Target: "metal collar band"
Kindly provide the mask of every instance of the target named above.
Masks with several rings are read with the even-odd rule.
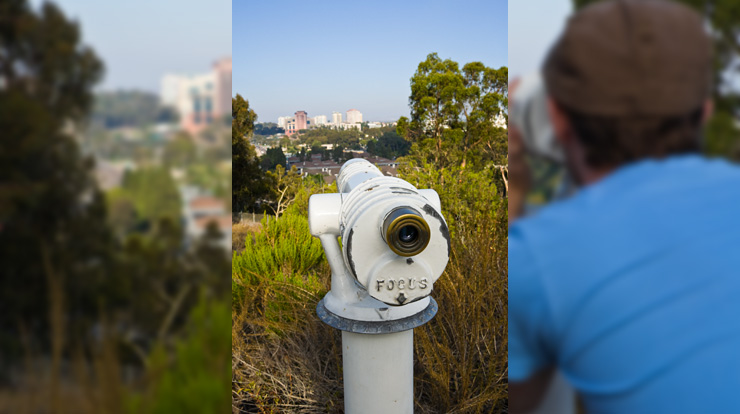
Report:
[[[386,321],[361,321],[353,320],[341,317],[333,313],[326,308],[324,304],[324,298],[319,302],[316,309],[320,320],[330,326],[337,329],[350,332],[364,334],[386,334],[405,331],[413,329],[426,323],[434,317],[439,309],[436,301],[430,297],[430,304],[421,312],[416,314],[402,319]]]

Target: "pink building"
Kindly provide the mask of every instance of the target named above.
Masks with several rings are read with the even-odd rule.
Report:
[[[211,124],[219,121],[231,113],[232,61],[230,57],[215,61],[210,72],[198,75],[179,75],[169,74],[164,77],[162,87],[162,103],[174,107],[180,115],[180,128],[192,134],[198,133]]]
[[[299,131],[303,129],[307,129],[307,112],[305,111],[299,111],[295,112],[295,131]]]

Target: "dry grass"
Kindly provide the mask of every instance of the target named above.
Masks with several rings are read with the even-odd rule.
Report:
[[[256,232],[260,230],[262,226],[259,222],[255,222],[248,220],[243,220],[240,222],[232,225],[232,251],[241,252],[244,250],[246,237],[250,234]]]
[[[79,345],[69,358],[61,359],[55,366],[48,356],[34,355],[29,351],[23,364],[15,376],[16,380],[13,386],[0,390],[0,413],[28,414],[33,413],[68,414],[92,414],[105,413],[116,414],[125,412],[125,401],[129,392],[134,384],[124,381],[127,372],[135,374],[130,376],[139,376],[140,369],[126,368],[119,361],[115,343],[105,338],[93,352],[83,352]]]
[[[261,277],[258,282],[245,292],[244,305],[239,313],[233,313],[232,336],[232,407],[234,413],[276,413],[280,412],[321,413],[342,413],[341,347],[339,332],[321,323],[315,315],[315,306],[321,296],[314,292],[309,292],[288,283],[278,283]],[[265,316],[265,307],[277,305],[284,310],[277,316],[273,309],[269,318]]]
[[[430,323],[415,330],[415,408],[417,413],[480,413],[505,412],[507,408],[507,233],[506,203],[500,203],[497,212],[457,224],[452,246],[452,256],[446,271],[435,285],[433,296],[439,303],[439,313]],[[245,286],[240,306],[234,306],[232,316],[232,409],[234,413],[341,413],[343,409],[340,332],[319,322],[314,307],[329,288],[330,280],[328,264],[322,262],[314,271],[320,275],[321,288],[310,291],[293,283],[283,282],[280,275],[252,275],[251,285]]]
[[[453,240],[452,257],[444,274],[435,284],[433,296],[439,304],[439,312],[431,322],[415,330],[415,355],[417,359],[415,370],[415,389],[418,413],[482,413],[505,412],[508,404],[507,369],[507,327],[507,261],[508,253],[505,206],[495,217],[483,216],[477,222],[459,223],[456,236]]]

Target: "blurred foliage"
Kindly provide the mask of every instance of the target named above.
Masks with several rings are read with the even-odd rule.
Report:
[[[102,92],[97,94],[90,118],[92,122],[107,128],[130,127],[141,127],[161,122],[172,123],[177,122],[177,114],[174,108],[165,107],[161,106],[159,96],[150,92],[132,90],[128,91]]]
[[[199,162],[187,165],[185,173],[186,173],[185,180],[188,184],[201,188],[210,190],[214,196],[225,201],[227,211],[231,211],[232,196],[231,193],[231,183],[232,179],[231,168],[227,164],[219,163],[215,160],[208,161],[203,160]]]
[[[194,164],[198,156],[198,151],[192,137],[188,134],[184,132],[178,132],[165,144],[162,156],[162,162],[165,166],[172,167],[183,167],[189,165]]]
[[[231,370],[229,365],[231,337],[229,315],[229,303],[222,301],[210,301],[204,298],[199,305],[191,311],[187,333],[182,339],[177,341],[174,362],[172,362],[166,348],[160,345],[151,354],[149,363],[151,375],[148,391],[142,394],[131,394],[128,403],[128,412],[140,414],[166,414],[170,413],[215,414],[229,412],[229,386],[231,379]]]
[[[150,167],[126,172],[121,186],[110,190],[107,195],[109,209],[117,214],[110,217],[110,222],[117,231],[131,229],[148,229],[163,217],[179,226],[182,204],[179,191],[167,168],[159,167]],[[133,212],[129,212],[129,206],[133,207]],[[123,213],[120,209],[124,209]]]
[[[228,369],[225,309],[190,312],[200,303],[222,302],[221,309],[227,307],[229,282],[223,277],[231,263],[218,243],[222,236],[214,225],[209,226],[203,238],[185,243],[180,224],[179,194],[168,170],[154,166],[130,173],[121,192],[106,200],[92,177],[93,160],[83,156],[74,136],[83,130],[93,102],[92,87],[102,76],[102,64],[91,49],[81,44],[79,23],[68,19],[56,5],[46,2],[34,8],[25,0],[10,0],[0,2],[0,154],[0,379],[0,412],[41,412],[110,413],[123,412],[123,396],[142,391],[136,381],[155,372],[148,369],[172,370],[179,384],[165,375],[157,388],[163,393],[152,397],[152,407],[166,403],[169,382],[182,392],[203,397],[197,412],[221,412],[227,400],[225,376]],[[146,162],[153,160],[149,137],[143,136],[147,144],[135,148]],[[203,327],[208,318],[209,335],[197,335],[190,326]],[[143,219],[151,225],[146,233],[136,227]],[[166,354],[166,358],[151,356],[155,348]],[[216,404],[215,386],[223,393]],[[24,396],[28,401],[15,400],[12,395]]]
[[[726,112],[717,112],[709,121],[705,133],[706,135],[704,151],[709,155],[716,156],[724,156],[736,160],[740,160],[740,132],[737,127],[737,118]]]
[[[72,136],[67,132],[69,126],[82,121],[92,102],[92,87],[103,75],[102,63],[91,49],[80,44],[80,30],[78,25],[68,20],[57,6],[45,2],[36,13],[25,0],[11,0],[0,3],[0,71],[3,85],[0,89],[0,249],[1,274],[0,281],[0,377],[7,375],[6,369],[19,359],[21,330],[33,338],[33,345],[50,349],[50,320],[53,310],[65,306],[68,312],[68,326],[73,336],[86,332],[91,323],[88,315],[95,312],[97,291],[107,278],[106,269],[112,259],[107,247],[112,237],[105,223],[105,203],[90,173],[93,161],[82,156]],[[60,356],[60,344],[65,339],[58,335],[53,354]],[[56,294],[52,295],[50,285],[57,286]]]

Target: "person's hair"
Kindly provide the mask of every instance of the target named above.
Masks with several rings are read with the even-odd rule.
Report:
[[[672,155],[699,152],[701,145],[703,108],[701,106],[685,115],[662,117],[657,116],[613,117],[590,115],[577,112],[561,105],[567,116],[578,140],[584,146],[587,164],[593,168],[615,167],[646,158],[662,158]]]

